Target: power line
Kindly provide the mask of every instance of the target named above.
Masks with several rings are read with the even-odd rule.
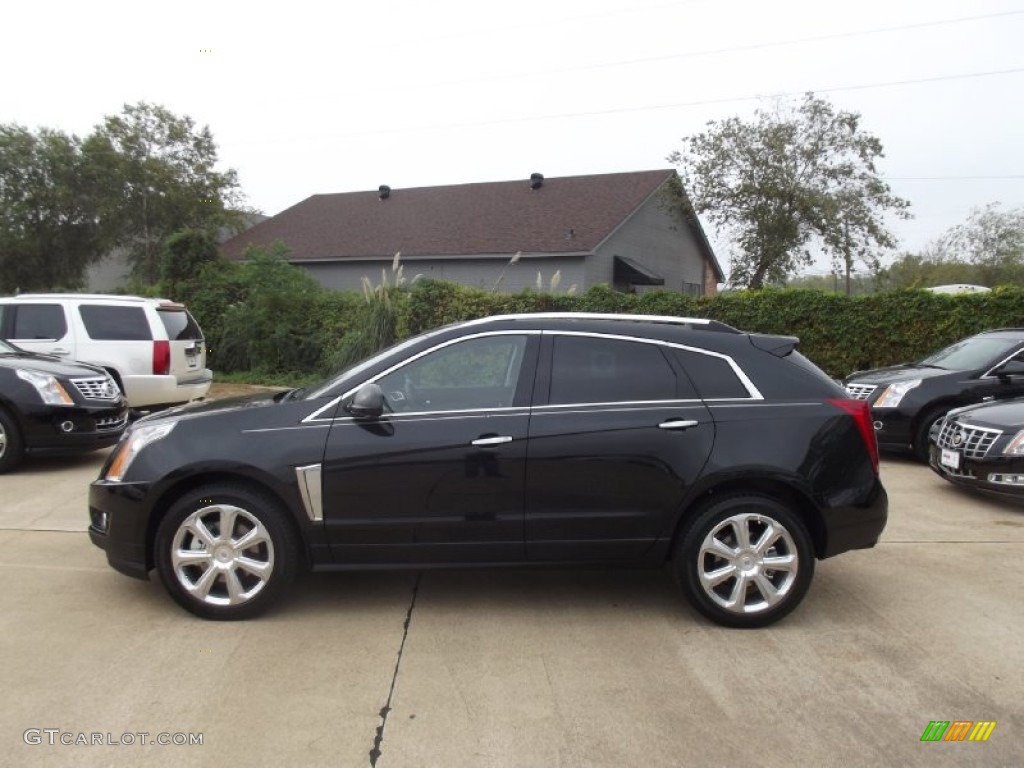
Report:
[[[393,134],[427,132],[552,120],[677,109],[761,100],[767,95],[761,94],[644,106],[514,117],[408,127],[401,127],[297,137],[252,143],[264,144],[298,140],[352,138]],[[863,90],[1006,75],[1024,72],[1024,66],[1008,69],[863,84],[822,88],[811,88],[767,94],[772,97],[785,98],[803,95],[807,93],[824,93]]]
[[[1010,11],[901,25],[766,42],[678,53],[551,69],[486,76],[399,86],[375,91],[379,93],[487,83],[559,74],[563,74],[671,61],[733,53],[754,51],[809,43],[824,42],[885,33],[915,30],[1024,14],[1024,10]]]

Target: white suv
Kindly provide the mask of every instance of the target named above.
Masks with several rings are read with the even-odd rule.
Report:
[[[212,372],[205,367],[206,351],[201,329],[184,306],[167,300],[131,296],[76,294],[24,294],[0,299],[0,337],[28,351],[53,355],[66,359],[100,366],[108,370],[120,386],[132,408],[145,409],[182,403],[204,397],[212,383]]]

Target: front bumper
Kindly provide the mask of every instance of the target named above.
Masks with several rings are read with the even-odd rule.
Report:
[[[41,404],[22,407],[20,420],[27,453],[35,455],[56,455],[76,453],[104,448],[117,442],[127,426],[128,410],[124,403],[117,405],[63,407]]]
[[[877,408],[871,407],[871,416],[875,431],[876,438],[880,448],[905,450],[910,447],[912,441],[911,428],[912,417],[910,412],[904,411],[899,408]]]
[[[987,456],[982,459],[971,459],[960,454],[958,468],[945,467],[940,461],[941,450],[933,441],[929,448],[929,464],[936,473],[948,481],[959,486],[998,496],[1024,499],[1024,457],[1017,457],[1001,455]],[[1020,479],[1020,484],[1011,480]]]
[[[101,479],[93,482],[89,490],[89,512],[90,516],[89,535],[92,542],[105,551],[110,565],[121,573],[141,579],[148,579],[148,573],[153,567],[148,538],[148,509],[145,504],[150,484],[146,483],[111,483]]]

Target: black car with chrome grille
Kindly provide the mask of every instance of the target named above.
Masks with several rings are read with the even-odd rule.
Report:
[[[986,331],[960,340],[919,361],[854,373],[847,377],[845,386],[850,396],[869,403],[878,442],[881,448],[911,450],[920,461],[928,461],[929,435],[951,409],[991,400],[1005,400],[1024,396],[1024,328],[1006,328]]]
[[[954,484],[989,493],[1024,498],[1024,398],[1006,401],[985,403],[952,410],[933,431],[930,446],[930,465],[935,472]]]
[[[127,403],[116,383],[104,369],[89,365],[64,361],[57,357],[27,352],[8,342],[0,341],[0,473],[12,470],[26,454],[67,454],[103,448],[116,443],[126,428],[128,417]]]

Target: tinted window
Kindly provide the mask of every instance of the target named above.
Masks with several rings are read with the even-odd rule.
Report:
[[[199,340],[203,338],[201,330],[192,316],[186,310],[159,310],[158,314],[167,332],[169,340]]]
[[[727,361],[721,358],[684,350],[675,350],[677,359],[696,387],[701,397],[705,399],[740,398],[749,398],[750,394]]]
[[[669,400],[677,399],[676,376],[657,345],[643,343],[587,337],[559,336],[554,341],[549,403],[554,404],[623,402]]]
[[[13,328],[10,339],[61,339],[66,335],[67,327],[63,308],[59,305],[32,304],[15,307]]]
[[[526,336],[502,335],[471,339],[438,349],[378,379],[388,404],[395,411],[433,411],[507,407],[513,404],[527,342]]]
[[[120,306],[82,305],[78,309],[90,339],[98,340],[152,340],[152,335],[144,311],[141,307]]]

